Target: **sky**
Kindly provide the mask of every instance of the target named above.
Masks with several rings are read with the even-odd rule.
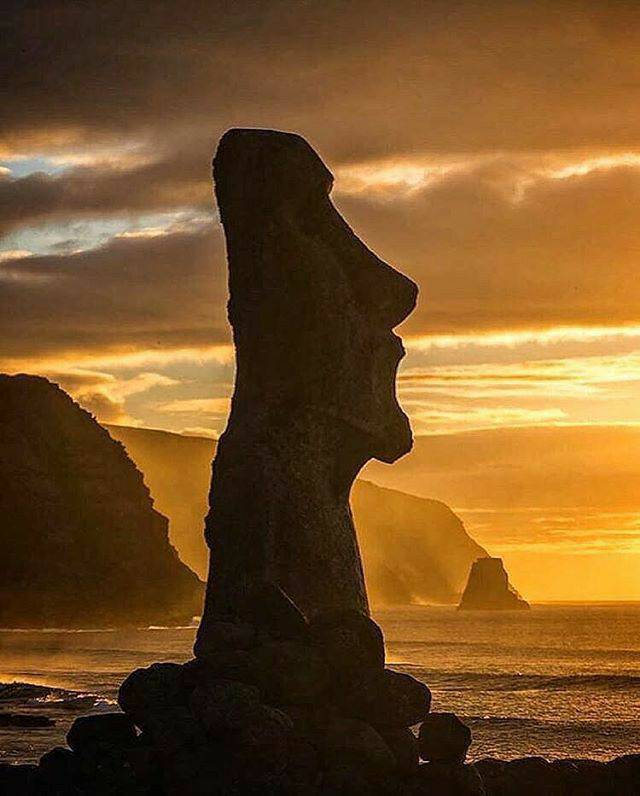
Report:
[[[393,469],[373,464],[365,474],[376,481],[449,502],[488,551],[503,556],[516,586],[531,599],[640,599],[640,280],[636,274],[640,252],[640,6],[630,2],[331,2],[64,2],[8,2],[0,23],[5,88],[0,116],[0,370],[43,374],[58,382],[101,421],[216,436],[224,427],[233,380],[233,354],[225,311],[226,275],[224,244],[211,190],[210,163],[219,135],[232,126],[268,127],[299,132],[318,150],[335,175],[333,200],[355,231],[373,250],[420,285],[419,307],[400,329],[407,351],[397,386],[417,438],[415,451]]]

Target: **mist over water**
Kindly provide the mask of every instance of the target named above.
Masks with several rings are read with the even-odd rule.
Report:
[[[549,757],[590,757],[603,759],[640,750],[640,604],[587,605],[535,605],[530,612],[458,612],[450,607],[409,607],[376,611],[375,617],[385,631],[388,662],[424,680],[433,691],[433,710],[453,710],[473,727],[472,758],[493,755],[506,758],[537,754]],[[53,745],[64,743],[64,735],[75,717],[84,713],[115,710],[117,686],[132,669],[156,661],[183,661],[189,659],[196,627],[95,631],[0,631],[0,711],[42,713],[56,720],[56,727],[35,730],[0,728],[0,760],[33,761]]]

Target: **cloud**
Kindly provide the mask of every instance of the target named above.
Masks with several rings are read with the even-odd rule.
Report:
[[[352,225],[378,254],[411,276],[422,288],[418,307],[403,328],[408,335],[468,333],[572,326],[634,325],[640,312],[640,285],[635,277],[640,239],[637,210],[640,193],[640,170],[625,166],[536,181],[517,202],[504,186],[505,164],[497,161],[481,170],[458,174],[400,201],[382,202],[364,195],[342,196],[338,202]]]
[[[120,353],[193,348],[228,345],[229,335],[226,319],[226,270],[220,235],[216,232],[191,232],[139,238],[117,238],[96,249],[77,253],[32,257],[0,263],[0,329],[4,366],[8,367],[12,359],[67,357],[72,354],[95,356]],[[12,279],[2,278],[7,273]]]
[[[464,151],[484,149],[624,145],[638,141],[638,122],[632,109],[640,70],[635,35],[639,26],[638,12],[630,3],[617,4],[615,14],[595,3],[479,3],[405,0],[400,11],[379,0],[345,3],[302,4],[293,0],[237,4],[188,0],[179,5],[153,2],[107,4],[92,0],[83,3],[9,2],[3,19],[5,74],[9,76],[2,112],[6,146],[42,142],[44,126],[61,141],[102,143],[121,137],[187,134],[205,127],[214,135],[237,123],[295,128],[317,141],[332,157],[380,155],[389,151]]]
[[[212,193],[209,175],[212,145],[210,141],[206,147],[192,145],[189,149],[149,155],[140,163],[127,166],[101,163],[70,168],[55,174],[36,172],[17,179],[0,175],[0,232],[5,233],[17,227],[81,216],[146,213],[188,207],[212,210]]]

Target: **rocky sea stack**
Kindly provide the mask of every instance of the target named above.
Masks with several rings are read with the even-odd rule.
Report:
[[[511,586],[501,558],[487,557],[477,559],[471,567],[467,584],[458,608],[464,610],[517,610],[528,609],[529,605]]]
[[[0,627],[97,627],[142,624],[185,624],[201,611],[202,585],[197,576],[182,563],[168,540],[167,519],[155,510],[141,474],[123,449],[91,415],[79,407],[62,389],[41,377],[0,375],[0,594]]]

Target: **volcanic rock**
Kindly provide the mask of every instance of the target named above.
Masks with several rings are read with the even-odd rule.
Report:
[[[481,777],[473,765],[436,763],[430,762],[421,764],[415,775],[411,778],[409,786],[405,792],[411,796],[487,796]]]
[[[383,670],[385,659],[384,639],[381,629],[369,616],[357,610],[340,610],[319,614],[312,620],[309,630],[311,643],[325,659],[332,670],[343,677],[356,676],[369,670]]]
[[[329,673],[326,664],[314,648],[304,643],[293,641],[274,641],[259,647],[250,654],[255,680],[264,698],[272,704],[283,705],[283,704],[298,705],[317,704],[325,696],[329,681]]]
[[[363,672],[358,680],[351,683],[347,689],[340,689],[340,683],[334,697],[344,714],[369,722],[377,727],[405,727],[417,724],[426,718],[431,705],[431,693],[426,685],[407,674],[387,669],[382,672]]]
[[[137,736],[135,729],[129,717],[121,713],[107,713],[94,715],[82,716],[75,720],[67,735],[67,743],[72,750],[77,752],[94,751],[95,749],[112,747],[125,748],[132,746],[136,742]]]
[[[138,669],[131,673],[120,686],[118,697],[118,702],[122,710],[129,715],[139,727],[144,728],[149,715],[166,708],[187,706],[189,692],[189,682],[182,665],[171,663],[154,663],[150,667]]]
[[[466,587],[459,605],[459,609],[468,610],[472,609],[481,610],[504,610],[529,609],[528,603],[522,599],[509,583],[508,577],[501,558],[478,558],[472,566]]]
[[[234,613],[250,581],[266,581],[278,584],[308,618],[337,607],[368,611],[362,568],[348,498],[355,475],[371,456],[391,463],[411,449],[411,431],[395,397],[395,373],[404,350],[392,330],[415,307],[416,285],[375,256],[352,232],[329,200],[333,176],[307,142],[297,135],[267,130],[236,129],[224,134],[214,160],[215,190],[227,244],[230,298],[228,307],[237,356],[236,381],[228,425],[217,446],[205,532],[212,558],[201,632],[217,613]]]
[[[426,718],[419,729],[419,748],[420,756],[423,760],[436,763],[463,763],[472,739],[471,729],[452,713],[431,713]]]

